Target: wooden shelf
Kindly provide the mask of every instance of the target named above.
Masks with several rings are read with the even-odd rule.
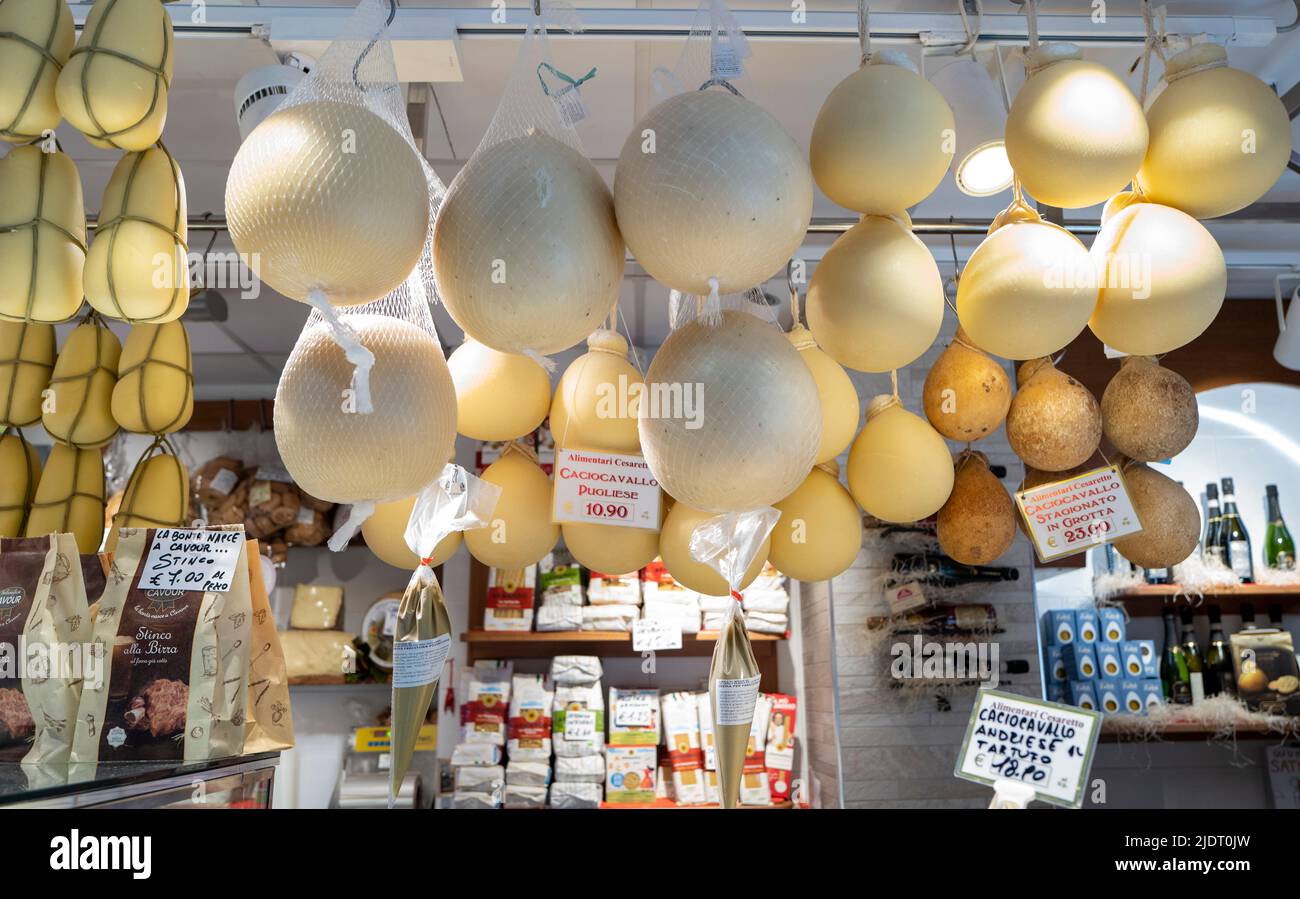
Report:
[[[560,655],[589,655],[638,658],[641,654],[632,648],[632,634],[625,632],[586,631],[539,632],[471,630],[461,636],[467,645],[470,664],[480,659],[513,658],[549,658]],[[773,635],[750,633],[755,658],[767,682],[775,684],[777,665],[776,647],[784,638]],[[703,632],[697,635],[683,635],[683,648],[676,650],[662,650],[657,654],[661,657],[707,657],[712,655],[717,637],[716,632]]]
[[[547,643],[560,642],[631,643],[633,635],[629,632],[617,631],[557,631],[549,632],[527,631],[471,630],[461,635],[466,643]],[[683,634],[683,647],[693,642],[715,642],[719,634],[715,631],[703,631],[695,635]],[[749,632],[750,642],[775,642],[785,638],[772,634]]]
[[[1099,741],[1104,742],[1143,742],[1149,739],[1153,741],[1187,741],[1206,740],[1216,735],[1220,731],[1195,722],[1170,723],[1148,738],[1143,731],[1127,725],[1121,719],[1107,718],[1103,723]],[[1267,721],[1235,723],[1235,734],[1237,739],[1270,739],[1283,740],[1287,735],[1272,728]],[[1300,719],[1294,719],[1293,726],[1300,726]]]
[[[1242,603],[1254,603],[1257,619],[1266,620],[1266,606],[1275,604],[1282,606],[1284,610],[1300,610],[1300,585],[1276,585],[1243,584],[1221,587],[1190,594],[1180,585],[1143,585],[1128,588],[1117,593],[1114,598],[1123,600],[1130,615],[1140,617],[1161,615],[1166,604],[1180,605],[1189,602],[1196,602],[1199,607],[1211,603],[1218,604],[1225,613],[1234,614],[1238,612]]]
[[[690,810],[717,810],[721,807],[715,803],[710,803],[695,805],[678,805],[674,801],[665,799],[658,799],[648,803],[613,803],[602,801],[600,805],[600,809],[667,809]],[[767,806],[751,805],[741,805],[736,808],[740,810],[756,810],[789,809],[793,807],[791,801],[779,801]]]
[[[1208,598],[1231,597],[1259,597],[1263,598],[1286,597],[1300,599],[1300,585],[1281,585],[1239,584],[1214,588],[1195,595],[1202,595]],[[1184,587],[1180,585],[1152,585],[1148,584],[1127,588],[1116,595],[1122,598],[1133,597],[1159,597],[1187,595]]]

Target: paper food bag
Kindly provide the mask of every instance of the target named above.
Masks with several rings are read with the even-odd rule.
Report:
[[[285,658],[271,609],[262,573],[259,545],[255,539],[246,543],[252,614],[252,645],[250,649],[245,733],[243,753],[247,754],[292,748],[295,743]]]

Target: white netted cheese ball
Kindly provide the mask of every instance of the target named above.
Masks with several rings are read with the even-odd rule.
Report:
[[[453,181],[436,221],[433,250],[439,290],[449,313],[467,335],[499,351],[517,353],[529,349],[548,354],[573,346],[598,327],[617,301],[626,257],[608,188],[591,163],[573,149],[544,133],[535,132],[490,146],[475,154]]]
[[[658,351],[646,375],[646,392],[641,403],[639,429],[642,450],[650,469],[666,492],[677,500],[703,512],[748,511],[773,504],[796,489],[812,468],[821,439],[820,404],[815,379],[783,332],[745,312],[724,309],[720,326],[708,326],[695,321],[674,330]],[[694,406],[675,400],[687,396]]]
[[[685,92],[660,103],[637,123],[622,149],[614,181],[614,195],[619,227],[635,258],[655,280],[686,294],[709,294],[709,279],[716,277],[721,293],[737,293],[764,282],[783,266],[803,242],[812,213],[813,181],[799,147],[773,116],[751,101],[721,90]]]
[[[1178,208],[1198,219],[1211,218],[1235,212],[1260,199],[1277,181],[1286,168],[1292,146],[1291,125],[1284,103],[1271,88],[1253,74],[1229,67],[1224,47],[1200,43],[1170,58],[1164,77],[1167,85],[1152,101],[1146,115],[1151,139],[1136,180],[1148,200]]]
[[[256,275],[279,293],[303,302],[314,288],[323,292],[334,306],[357,306],[386,296],[404,282],[418,263],[427,238],[429,210],[428,182],[414,149],[381,117],[357,104],[319,99],[275,111],[252,132],[237,151],[226,185],[225,204],[232,241]]]
[[[457,428],[455,390],[438,342],[418,327],[387,315],[357,314],[344,317],[376,359],[369,378],[374,412],[360,415],[347,400],[354,370],[324,322],[309,326],[299,338],[285,366],[277,389],[274,411],[274,433],[283,462],[299,487],[312,496],[334,503],[386,502],[413,496],[438,476],[452,452]]]
[[[1132,180],[1147,150],[1148,128],[1142,109],[1125,83],[1103,64],[1082,59],[1078,48],[1070,44],[1048,43],[1026,53],[1026,81],[1011,106],[1006,124],[1005,141],[1008,158],[1027,192],[1042,203],[1065,208],[1081,208],[1103,202]]]

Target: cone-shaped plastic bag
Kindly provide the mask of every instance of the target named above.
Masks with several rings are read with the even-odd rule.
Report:
[[[721,807],[734,809],[738,804],[743,768],[760,685],[760,673],[744,623],[739,589],[748,568],[763,546],[780,516],[778,509],[766,507],[748,512],[726,514],[710,519],[696,528],[690,540],[690,555],[714,568],[728,581],[732,595],[715,647],[708,680],[713,719]]]
[[[438,480],[424,489],[417,498],[406,531],[407,544],[421,559],[421,565],[415,570],[400,602],[394,635],[391,746],[392,761],[389,790],[389,807],[394,807],[397,790],[407,772],[423,722],[437,690],[440,673],[451,646],[451,623],[440,586],[430,564],[434,547],[451,532],[485,526],[491,518],[501,489],[469,474],[459,466],[447,464]]]

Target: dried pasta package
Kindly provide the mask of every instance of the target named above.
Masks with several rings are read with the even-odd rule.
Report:
[[[36,423],[41,418],[42,394],[48,386],[55,362],[55,332],[53,326],[28,322],[0,322],[0,425],[20,427]]]
[[[86,258],[83,283],[86,300],[104,315],[136,324],[170,322],[182,316],[189,304],[187,248],[187,209],[185,185],[179,165],[161,143],[147,149],[124,156],[114,168],[103,197],[97,231]]]
[[[14,648],[25,644],[29,650],[13,657],[13,664],[0,671],[0,761],[58,765],[68,761],[72,740],[73,726],[83,681],[95,679],[96,671],[84,665],[83,648],[90,635],[90,617],[75,540],[67,534],[0,541],[0,643]],[[32,648],[45,647],[45,655],[38,659]]]
[[[101,450],[85,450],[56,443],[52,448],[40,477],[24,532],[28,537],[62,533],[74,533],[79,553],[86,554],[98,552],[103,539],[105,512],[105,474]]]
[[[189,507],[188,475],[185,467],[166,438],[158,437],[141,455],[130,475],[119,510],[112,518],[113,527],[106,544],[107,551],[114,553],[120,530],[147,527],[179,528],[188,525]]]
[[[0,57],[5,58],[5,66],[0,72],[0,139],[15,143],[35,140],[58,125],[61,117],[57,104],[55,86],[61,70],[66,63],[75,41],[73,19],[66,0],[12,0],[0,6]]]
[[[160,138],[166,118],[168,93],[172,76],[174,36],[169,12],[156,0],[96,0],[85,22],[79,41],[58,77],[56,93],[60,113],[94,145],[101,148],[137,151],[148,147]]]
[[[54,440],[84,449],[101,447],[109,443],[119,430],[111,410],[112,393],[116,385],[121,346],[118,340],[93,310],[69,335],[57,357],[49,384],[51,393],[43,409],[42,424]]]
[[[112,413],[119,425],[127,431],[159,435],[175,432],[188,424],[193,411],[193,388],[192,359],[188,335],[180,320],[161,324],[143,324],[134,326],[128,335],[119,361],[118,380],[112,395]]]
[[[35,448],[24,439],[20,431],[6,427],[0,434],[0,537],[21,537],[41,473],[41,464]]]
[[[82,303],[82,274],[87,253],[84,201],[78,170],[69,155],[35,144],[16,148],[0,160],[0,319],[15,321],[61,322],[74,316]]]

